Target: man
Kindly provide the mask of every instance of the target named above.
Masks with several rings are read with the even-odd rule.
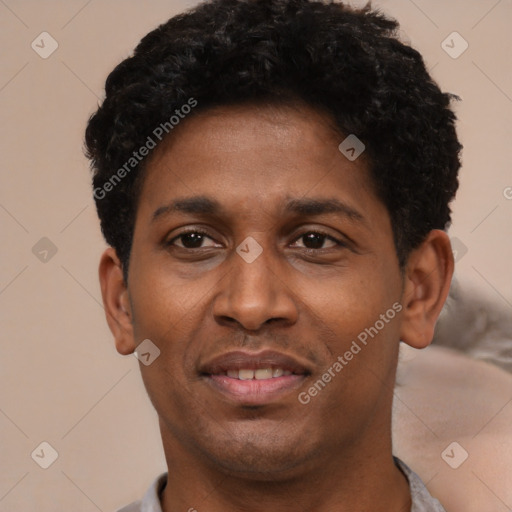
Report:
[[[372,10],[301,0],[215,0],[172,19],[143,38],[133,56],[121,63],[106,80],[106,99],[87,125],[86,144],[94,169],[94,195],[104,235],[110,246],[101,257],[99,273],[107,319],[120,354],[137,353],[146,390],[157,412],[168,467],[142,499],[122,511],[252,511],[269,510],[338,511],[444,511],[413,471],[392,455],[391,410],[400,339],[414,348],[425,348],[432,340],[435,323],[448,293],[454,262],[446,229],[450,219],[449,205],[457,189],[460,151],[449,94],[443,94],[429,76],[419,53],[395,39],[397,23]]]

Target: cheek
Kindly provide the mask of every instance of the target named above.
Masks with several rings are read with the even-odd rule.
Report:
[[[315,281],[309,288],[309,292],[303,295],[306,307],[321,319],[327,327],[331,329],[333,334],[338,334],[341,348],[350,339],[354,339],[367,328],[373,326],[391,308],[385,319],[390,321],[385,323],[388,331],[392,322],[396,317],[396,310],[392,309],[393,304],[399,300],[401,292],[399,280],[392,270],[380,270],[378,262],[373,263],[357,270],[349,269],[344,270],[337,275],[333,275],[328,279]]]
[[[311,308],[318,312],[322,321],[324,334],[319,340],[326,346],[329,355],[325,363],[324,371],[329,373],[324,377],[330,381],[330,375],[336,375],[332,379],[332,392],[324,395],[331,405],[337,407],[340,403],[347,404],[347,400],[355,407],[366,407],[366,403],[392,385],[393,374],[397,356],[400,327],[400,312],[402,307],[400,303],[401,289],[398,271],[388,270],[384,273],[376,262],[359,272],[351,273],[315,287],[314,293],[309,296]]]
[[[207,301],[206,292],[210,287],[203,280],[197,281],[178,279],[170,272],[165,271],[153,262],[149,262],[144,268],[145,272],[139,272],[133,281],[134,286],[129,287],[133,310],[134,329],[137,340],[154,337],[169,341],[182,337],[188,329],[191,322],[198,322]]]

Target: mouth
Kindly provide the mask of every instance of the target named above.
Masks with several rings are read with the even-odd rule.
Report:
[[[310,363],[302,362],[294,357],[273,351],[265,351],[254,353],[238,351],[220,355],[200,368],[200,375],[213,389],[231,402],[244,405],[262,405],[278,401],[291,392],[298,389],[311,373]]]

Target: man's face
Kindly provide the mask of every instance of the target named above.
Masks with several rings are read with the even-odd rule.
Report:
[[[277,109],[249,107],[216,109],[184,121],[165,145],[158,148],[148,166],[137,212],[128,280],[135,344],[149,338],[162,352],[150,366],[140,366],[147,391],[159,415],[164,444],[177,447],[226,471],[273,477],[329,459],[342,449],[357,453],[363,444],[374,443],[375,449],[387,439],[401,317],[375,324],[401,298],[402,284],[388,212],[373,191],[363,156],[351,163],[337,148],[344,137],[337,136],[319,113],[308,109]],[[332,377],[317,393],[308,391],[327,372]],[[356,340],[360,348],[349,361],[344,355]],[[357,336],[373,327],[365,346]]]

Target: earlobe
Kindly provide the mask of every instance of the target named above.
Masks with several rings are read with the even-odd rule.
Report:
[[[107,322],[114,337],[117,351],[124,355],[133,353],[135,349],[132,321],[132,315],[128,292],[124,278],[121,263],[114,249],[110,246],[102,255],[99,266],[99,276],[103,301]]]
[[[403,312],[401,331],[401,340],[415,348],[424,348],[430,344],[433,338],[435,325],[448,294],[454,269],[454,263],[449,236],[442,230],[432,230],[422,244],[412,252],[408,260],[406,270],[404,291],[402,300]]]

